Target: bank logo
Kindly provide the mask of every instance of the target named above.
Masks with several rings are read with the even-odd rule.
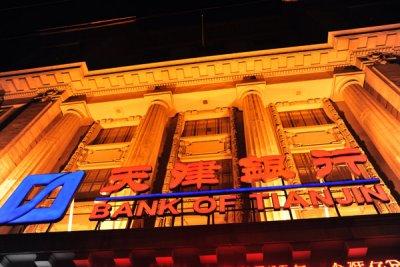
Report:
[[[55,222],[61,219],[64,215],[73,197],[85,174],[83,171],[75,171],[77,172],[64,173],[42,174],[30,175],[26,177],[14,192],[0,209],[0,225],[26,224],[37,223],[46,223]],[[62,187],[53,201],[50,207],[37,207],[44,200],[58,187]],[[35,186],[45,186],[33,199],[25,203],[23,203],[27,196]]]

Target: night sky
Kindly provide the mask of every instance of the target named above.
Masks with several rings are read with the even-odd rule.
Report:
[[[1,28],[0,71],[21,69],[83,61],[87,62],[89,69],[97,69],[209,55],[320,43],[326,43],[328,31],[395,23],[400,23],[400,0],[379,0],[359,1],[347,0],[311,1],[284,2],[276,0],[264,1],[207,1],[142,1],[139,5],[136,1],[54,0],[10,0],[0,2],[0,12]]]

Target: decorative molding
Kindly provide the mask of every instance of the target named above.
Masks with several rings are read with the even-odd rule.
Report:
[[[171,176],[171,171],[173,168],[175,164],[178,159],[178,155],[180,142],[180,138],[184,128],[185,123],[184,116],[182,113],[178,113],[178,118],[177,123],[173,137],[173,141],[172,144],[166,172],[162,189],[162,193],[166,193],[170,192],[169,185],[172,177]],[[170,216],[166,217],[157,217],[156,220],[156,226],[172,226],[173,220],[174,219]]]
[[[72,91],[71,87],[68,83],[64,85],[60,85],[48,86],[38,88],[31,91],[27,90],[20,90],[13,92],[10,93],[6,92],[4,96],[4,100],[8,100],[22,98],[33,98],[41,94],[43,94],[50,90],[55,90],[65,92],[65,99],[70,96],[70,95]],[[1,77],[0,75],[0,91],[1,89]]]
[[[345,142],[340,132],[335,129],[336,124],[326,124],[328,125],[323,125],[300,127],[296,127],[284,129],[285,135],[288,141],[288,144],[292,153],[307,153],[312,150],[341,149],[345,147]]]
[[[230,145],[232,165],[232,171],[231,176],[232,174],[233,188],[237,188],[241,187],[239,163],[238,154],[237,141],[238,143],[237,136],[236,123],[234,113],[234,108],[228,108],[229,115],[230,127]],[[244,221],[244,213],[243,209],[244,205],[244,200],[241,198],[236,200],[235,211],[227,214],[228,221],[234,223],[240,223]]]
[[[182,137],[180,137],[180,146],[178,156],[182,162],[189,162],[205,160],[214,160],[231,159],[231,142],[229,134],[215,134],[211,135]]]
[[[115,119],[111,118],[98,120],[97,122],[100,124],[103,129],[113,128],[129,126],[137,126],[139,125],[142,118],[142,116],[130,116],[126,118],[121,118]]]
[[[64,102],[60,104],[60,107],[63,114],[71,113],[78,114],[83,120],[85,125],[89,125],[92,121],[90,113],[86,103],[86,101],[80,100],[78,101]]]
[[[341,73],[337,73],[333,75],[333,83],[332,87],[331,96],[330,98],[335,101],[343,101],[342,92],[342,91],[347,85],[355,83],[360,85],[363,86],[365,78],[365,73],[362,71],[352,71],[354,72]]]
[[[395,59],[400,57],[400,47],[396,47],[398,48],[384,48],[371,50],[357,51],[353,51],[351,54],[352,61],[354,61],[354,65],[363,70],[366,66],[368,66],[376,64],[385,64],[388,62],[395,60]]]
[[[273,104],[274,110],[275,108],[277,112],[284,112],[301,110],[322,108],[322,103],[321,99],[317,98],[313,98],[315,99],[310,99],[303,101],[294,101],[278,102]]]
[[[212,119],[216,118],[229,117],[230,115],[230,110],[231,109],[223,107],[225,108],[218,108],[210,110],[191,110],[187,111],[184,113],[185,119],[185,121],[189,121],[207,119]]]
[[[76,163],[77,167],[82,170],[96,169],[113,168],[121,167],[122,164],[125,158],[125,156],[129,148],[130,142],[125,142],[123,143],[116,143],[93,145],[86,145],[81,152],[79,157]]]
[[[88,145],[94,140],[102,128],[99,123],[95,122],[97,123],[93,123],[89,130],[87,132],[85,136],[79,144],[73,155],[71,157],[67,164],[63,170],[64,172],[73,171],[77,169],[77,161],[81,158],[85,148]]]
[[[335,67],[355,65],[357,57],[366,55],[371,52],[384,51],[392,52],[400,50],[400,23],[380,26],[332,32],[328,33],[328,42],[323,44],[264,50],[204,57],[170,61],[92,71],[88,70],[85,62],[0,73],[0,88],[6,92],[6,98],[19,98],[23,96],[34,95],[44,88],[69,85],[71,95],[99,96],[131,92],[150,92],[161,86],[181,87],[231,81],[237,82],[250,75],[265,77],[297,74],[326,71],[332,71]]]
[[[276,132],[277,138],[281,148],[282,152],[285,156],[285,163],[288,168],[292,171],[296,173],[296,177],[292,180],[290,182],[294,184],[301,184],[299,176],[300,177],[297,170],[293,156],[291,152],[291,151],[285,131],[281,120],[279,114],[277,107],[275,104],[270,104],[269,107],[268,107],[271,113],[272,120],[275,125]]]
[[[398,55],[392,53],[374,52],[367,55],[366,58],[367,61],[372,63],[373,64],[386,64],[389,62],[390,62],[394,61],[398,59]]]

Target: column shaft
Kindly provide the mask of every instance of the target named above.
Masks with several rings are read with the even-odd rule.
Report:
[[[123,165],[125,166],[142,165],[151,165],[155,169],[157,161],[165,127],[168,120],[168,114],[167,109],[163,104],[153,103],[149,108],[145,116],[139,125],[134,138],[131,144],[126,158]]]
[[[67,148],[71,141],[77,133],[82,123],[82,119],[79,115],[71,113],[67,113],[56,123],[32,149],[8,176],[8,177],[0,186],[0,192],[2,196],[0,203],[3,203],[14,190],[22,180],[25,177],[30,174],[41,173],[47,173],[53,171],[59,159]]]
[[[373,66],[368,66],[364,69],[366,82],[384,99],[390,103],[397,111],[400,111],[400,94],[398,93],[399,87],[394,83],[383,73],[377,68],[385,66],[375,65],[377,66],[371,65]]]
[[[400,123],[371,96],[358,84],[351,84],[343,89],[343,97],[345,102],[354,116],[376,147],[394,173],[398,176],[400,176]]]
[[[245,133],[246,150],[247,156],[254,156],[259,157],[271,155],[281,155],[280,148],[277,138],[274,125],[272,121],[272,117],[268,110],[264,106],[261,97],[255,93],[250,93],[243,98],[243,113]],[[264,212],[259,212],[261,221],[280,219],[284,218],[285,219],[289,217],[288,212],[286,211],[275,211],[268,214]],[[254,186],[265,186],[280,185],[281,183],[280,179],[268,182],[255,182]],[[267,206],[271,206],[271,199],[264,200]]]
[[[270,114],[267,111],[263,104],[260,95],[253,93],[251,93],[243,98],[243,113],[245,128],[245,133],[246,151],[248,156],[254,156],[259,157],[269,155],[280,155],[280,150],[276,135]]]

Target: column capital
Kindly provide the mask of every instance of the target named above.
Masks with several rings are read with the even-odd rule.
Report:
[[[172,92],[168,91],[169,92],[161,92],[145,94],[144,99],[149,108],[152,105],[156,104],[161,105],[165,107],[168,113],[168,116],[171,117],[175,115],[176,111],[173,102]]]
[[[266,104],[264,101],[265,97],[266,83],[265,81],[259,81],[255,82],[243,83],[236,84],[236,98],[237,106],[242,110],[243,98],[250,94],[255,94],[259,95],[265,108]]]
[[[331,93],[330,99],[334,100],[335,101],[343,101],[343,95],[342,93],[344,88],[351,84],[357,84],[361,86],[363,86],[365,78],[365,74],[364,72],[360,70],[356,71],[342,72],[335,73],[333,76],[332,88]]]
[[[83,119],[84,124],[90,124],[92,121],[92,117],[88,108],[86,101],[86,97],[82,96],[77,96],[79,97],[71,97],[67,99],[67,100],[60,104],[60,108],[62,113],[64,115],[68,113],[76,114],[77,115]]]

